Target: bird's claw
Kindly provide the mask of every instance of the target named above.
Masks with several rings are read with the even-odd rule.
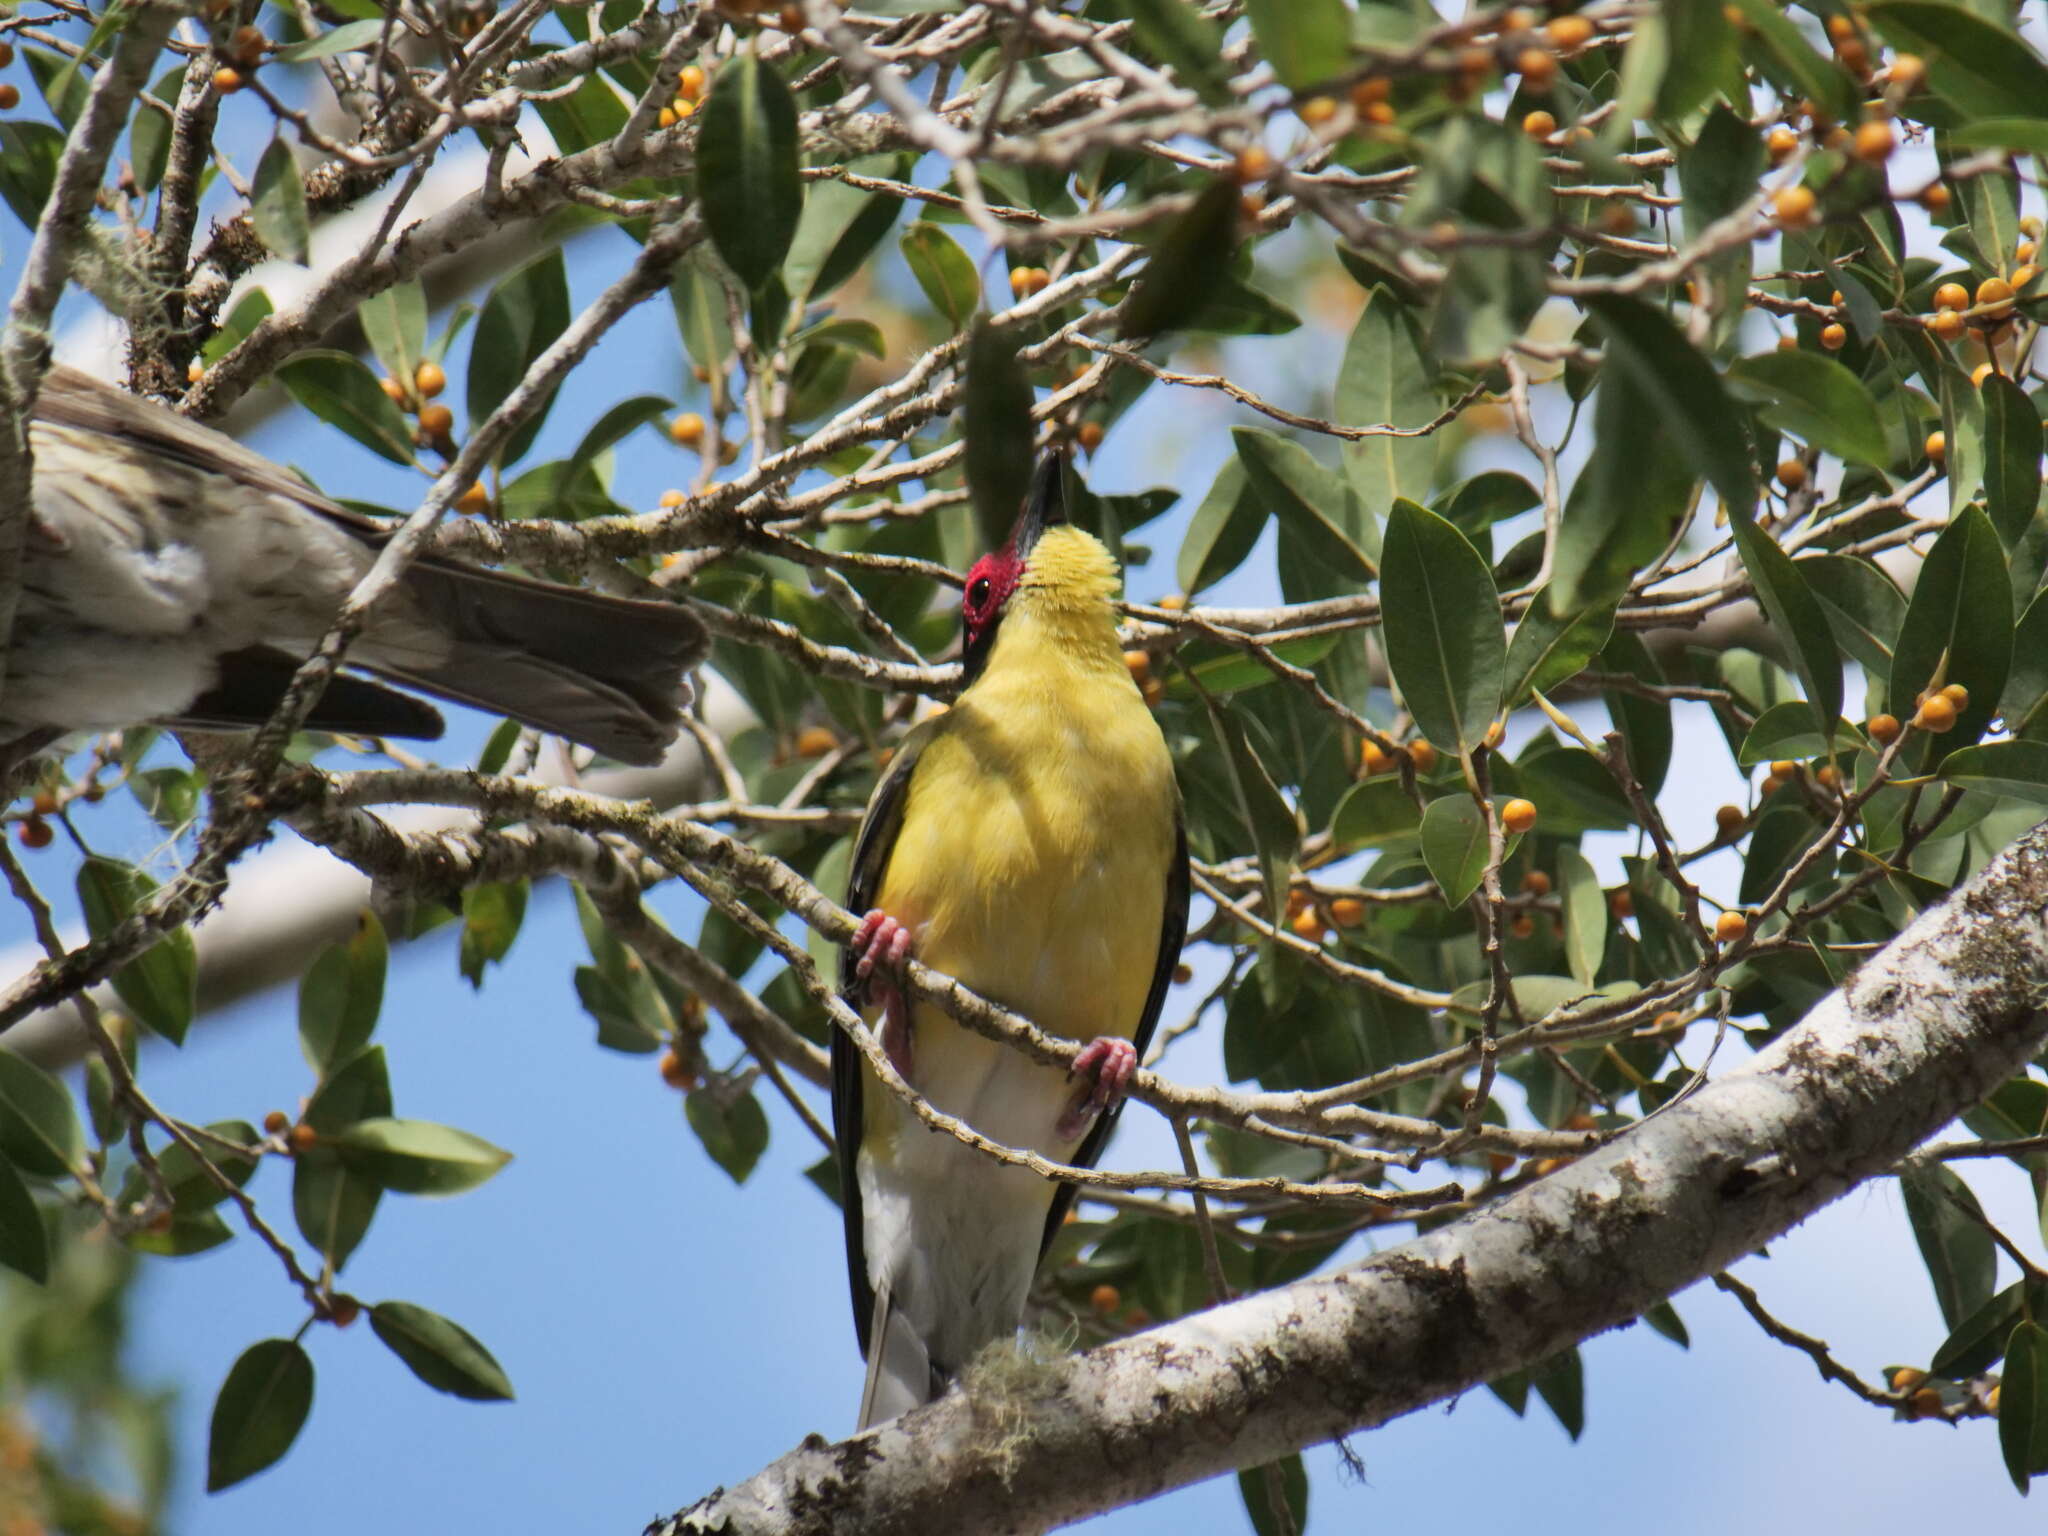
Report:
[[[1120,1101],[1127,1092],[1137,1067],[1137,1052],[1131,1041],[1118,1037],[1097,1037],[1084,1046],[1070,1069],[1070,1077],[1093,1076],[1093,1084],[1074,1098],[1058,1123],[1057,1134],[1066,1140],[1077,1137],[1101,1114]]]
[[[912,1062],[911,1026],[907,1001],[895,980],[910,953],[913,938],[910,929],[877,907],[866,913],[848,948],[854,957],[854,980],[861,993],[882,1004],[883,1016],[880,1040],[892,1063],[907,1082],[911,1079]]]

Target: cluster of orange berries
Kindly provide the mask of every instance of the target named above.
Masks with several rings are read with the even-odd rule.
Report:
[[[34,850],[46,847],[54,840],[54,833],[47,818],[55,815],[60,808],[57,796],[48,789],[36,791],[31,800],[29,814],[17,823],[17,836],[23,847]]]
[[[1321,901],[1308,889],[1297,887],[1289,890],[1286,918],[1288,928],[1298,937],[1312,943],[1321,944],[1332,928],[1345,929],[1355,928],[1364,921],[1366,905],[1360,898],[1341,896]]]
[[[1053,280],[1045,268],[1026,265],[1012,267],[1009,274],[1009,283],[1013,296],[1019,300],[1027,299],[1045,290]]]
[[[753,20],[765,25],[773,26],[793,35],[802,31],[806,22],[801,5],[780,0],[717,0],[719,10],[729,21],[738,22]],[[772,17],[763,21],[764,16],[772,12]]]
[[[668,128],[693,115],[702,99],[707,85],[706,72],[696,64],[685,65],[679,74],[676,93],[669,105],[662,108],[658,115],[658,126]]]
[[[262,63],[266,54],[272,45],[261,29],[252,25],[242,25],[235,30],[221,51],[231,62],[216,69],[212,77],[212,85],[217,94],[226,95],[240,91]]]
[[[1132,649],[1124,652],[1124,660],[1133,680],[1138,686],[1145,703],[1149,707],[1156,708],[1164,697],[1164,685],[1153,673],[1150,653],[1142,649]]]
[[[20,89],[11,82],[0,82],[0,111],[10,111],[18,107],[21,101]],[[15,48],[11,42],[0,41],[0,69],[11,65],[15,58]]]
[[[1916,698],[1916,712],[1911,723],[1917,729],[1937,734],[1946,733],[1954,727],[1961,712],[1969,706],[1968,688],[1960,684],[1948,684],[1938,690],[1924,692]]]
[[[1386,750],[1369,737],[1361,746],[1360,761],[1362,776],[1369,777],[1394,771],[1398,764],[1398,756]],[[1433,772],[1438,760],[1437,749],[1427,740],[1419,738],[1399,750],[1405,753],[1417,775],[1425,776]]]

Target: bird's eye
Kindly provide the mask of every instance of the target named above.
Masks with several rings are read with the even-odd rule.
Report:
[[[975,580],[969,588],[968,599],[970,605],[977,608],[986,604],[990,598],[991,587],[988,579],[984,577]]]

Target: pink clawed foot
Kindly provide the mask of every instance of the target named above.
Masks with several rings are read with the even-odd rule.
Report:
[[[1079,1136],[1096,1117],[1120,1101],[1126,1093],[1137,1068],[1137,1054],[1131,1041],[1117,1037],[1097,1037],[1084,1047],[1075,1060],[1069,1075],[1074,1077],[1093,1076],[1093,1086],[1075,1098],[1057,1124],[1056,1133],[1065,1140]]]
[[[880,1040],[891,1061],[907,1082],[911,1079],[912,1059],[910,1022],[907,1001],[894,979],[912,950],[911,930],[880,909],[867,912],[849,947],[855,957],[854,976],[864,992],[885,1010]]]

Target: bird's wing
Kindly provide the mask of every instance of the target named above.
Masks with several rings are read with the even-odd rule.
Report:
[[[862,1140],[863,1057],[842,1029],[833,1029],[830,1045],[833,1115],[850,1284],[858,1338],[864,1355],[868,1354],[876,1301],[865,1254],[864,1215],[856,1165]],[[901,826],[910,783],[918,761],[938,722],[934,720],[907,733],[872,795],[852,853],[845,907],[858,918],[874,905]],[[851,957],[843,946],[840,953],[840,995],[857,1008],[861,1005],[851,981]]]
[[[1132,1042],[1141,1063],[1154,1033],[1179,960],[1187,926],[1190,896],[1190,872],[1184,812],[1177,795],[1174,810],[1174,844],[1167,875],[1159,945],[1149,991]],[[1100,1114],[1070,1160],[1077,1167],[1094,1167],[1122,1110],[1121,1098]],[[1077,1194],[1076,1186],[1063,1183],[1056,1188],[1041,1241],[1041,1257],[1060,1227]]]

